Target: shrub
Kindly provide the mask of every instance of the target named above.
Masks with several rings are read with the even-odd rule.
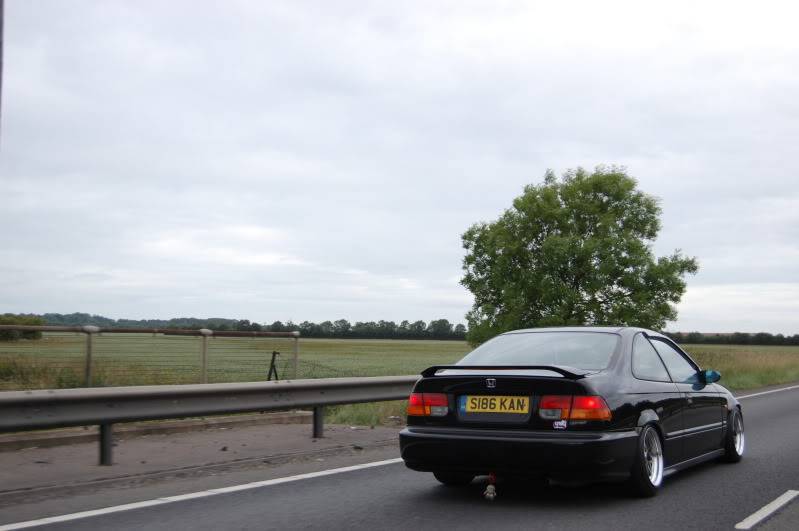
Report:
[[[16,314],[7,313],[0,315],[0,324],[7,325],[45,325],[44,319],[36,315]],[[21,339],[41,339],[43,333],[34,331],[0,330],[0,341],[13,341]]]

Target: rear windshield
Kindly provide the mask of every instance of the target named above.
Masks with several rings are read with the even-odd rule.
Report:
[[[501,335],[483,344],[459,361],[459,365],[550,365],[564,366],[587,370],[601,370],[607,367],[619,341],[619,336],[611,333],[591,332],[532,332]]]

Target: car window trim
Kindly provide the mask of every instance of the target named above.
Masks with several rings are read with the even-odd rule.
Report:
[[[649,337],[644,332],[638,332],[633,337],[631,348],[630,368],[632,376],[636,379],[640,381],[663,383],[675,383],[673,378],[668,368],[655,347],[649,340]],[[635,340],[640,334],[650,345],[655,352],[669,379],[668,381],[660,380],[654,380],[640,377],[635,374],[633,367],[633,359],[635,355]]]
[[[682,349],[670,340],[666,338],[655,336],[649,336],[648,334],[644,334],[650,342],[653,341],[659,341],[671,347],[694,369],[697,374],[702,370],[697,363]],[[674,378],[657,350],[653,345],[661,360],[669,373],[673,383],[678,384],[687,382],[678,382],[674,381]]]

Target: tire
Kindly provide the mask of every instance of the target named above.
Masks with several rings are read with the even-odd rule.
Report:
[[[449,486],[463,486],[471,483],[474,478],[474,475],[467,473],[443,471],[438,471],[433,473],[437,480],[444,485]]]
[[[639,497],[651,497],[656,495],[658,490],[662,484],[664,467],[663,447],[661,438],[656,428],[651,425],[646,425],[642,429],[638,439],[637,451],[628,484],[633,494]]]
[[[725,453],[722,460],[731,463],[737,463],[742,459],[745,449],[745,437],[743,419],[742,414],[738,408],[734,408],[729,414],[728,418],[727,431],[725,437]]]

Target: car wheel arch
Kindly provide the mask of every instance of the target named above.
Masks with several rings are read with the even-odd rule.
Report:
[[[732,407],[728,409],[727,414],[724,420],[725,433],[731,429],[729,422],[730,415],[735,411],[740,416],[743,422],[743,414],[742,407],[739,403],[735,403]]]
[[[737,409],[742,415],[742,407],[740,402],[733,396],[728,394],[725,398],[726,398],[726,408],[728,413],[734,411],[732,410]]]
[[[639,415],[636,426],[637,431],[640,431],[645,426],[649,424],[654,425],[663,441],[663,431],[660,425],[660,418],[654,410],[650,409],[644,409]]]

